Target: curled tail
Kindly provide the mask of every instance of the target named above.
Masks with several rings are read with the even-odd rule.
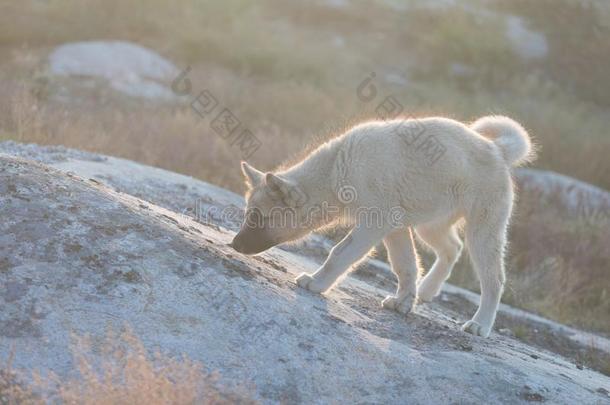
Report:
[[[470,128],[491,141],[499,148],[506,162],[511,166],[518,166],[524,163],[534,160],[535,156],[534,148],[530,138],[526,130],[517,122],[505,116],[487,116],[478,119],[470,125]]]

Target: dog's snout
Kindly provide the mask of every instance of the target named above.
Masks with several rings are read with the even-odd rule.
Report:
[[[233,239],[228,245],[237,251],[240,252],[243,247],[238,235],[236,235]]]
[[[257,235],[253,235],[243,231],[238,233],[228,245],[238,252],[245,254],[254,254],[259,253],[273,246],[275,244],[270,240],[263,234]]]

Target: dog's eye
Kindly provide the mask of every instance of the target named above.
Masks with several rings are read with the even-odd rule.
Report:
[[[253,228],[262,227],[265,219],[265,217],[260,210],[256,208],[253,208],[246,211],[245,221],[247,226]]]

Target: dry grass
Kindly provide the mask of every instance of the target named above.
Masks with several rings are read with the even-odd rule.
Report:
[[[244,388],[223,386],[219,381],[219,375],[206,373],[201,364],[184,357],[176,359],[160,352],[150,355],[141,342],[130,332],[125,332],[119,335],[109,333],[101,344],[95,346],[88,338],[76,337],[73,352],[75,367],[74,377],[63,379],[52,373],[45,375],[35,374],[32,382],[29,386],[19,377],[19,373],[11,369],[10,363],[0,371],[0,404],[36,404],[49,403],[112,405],[116,404],[135,405],[178,404],[255,404],[250,392]]]
[[[9,359],[8,364],[3,367],[0,364],[0,404],[5,405],[32,404],[42,404],[43,402],[39,396],[34,393],[32,389],[24,384],[17,373],[11,367],[11,359]]]

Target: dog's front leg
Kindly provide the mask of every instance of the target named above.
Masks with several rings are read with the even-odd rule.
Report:
[[[315,273],[311,275],[303,273],[297,277],[296,282],[299,286],[308,289],[313,292],[319,293],[328,290],[349,267],[364,256],[367,253],[385,236],[388,230],[381,228],[370,228],[362,225],[356,225],[348,234],[345,238],[332,248],[328,257],[324,263]]]
[[[418,259],[415,247],[412,230],[413,229],[397,229],[389,233],[384,240],[392,270],[396,275],[398,283],[396,294],[386,297],[381,304],[385,308],[392,309],[404,314],[409,313],[412,309],[416,293],[416,282],[418,271]]]

